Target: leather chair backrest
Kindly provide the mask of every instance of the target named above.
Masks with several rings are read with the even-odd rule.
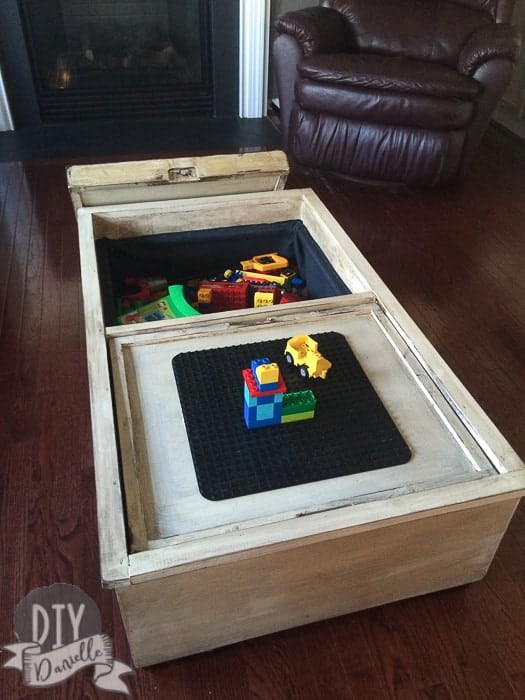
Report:
[[[395,0],[321,0],[320,4],[340,12],[347,22],[351,35],[352,48],[361,51],[406,56],[455,66],[462,47],[466,40],[478,27],[496,22],[510,21],[515,0]]]
[[[516,0],[456,0],[456,4],[462,5],[484,12],[489,12],[493,20],[498,23],[511,23],[513,12]]]

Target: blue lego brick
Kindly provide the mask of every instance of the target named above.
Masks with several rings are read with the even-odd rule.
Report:
[[[269,405],[257,406],[250,406],[245,403],[244,405],[250,416],[255,420],[265,420],[270,419],[274,417],[280,417],[282,414],[282,404]]]
[[[267,391],[274,391],[279,389],[279,382],[274,382],[270,383],[260,384],[256,376],[257,383],[260,388],[261,386],[261,390],[266,392]]]
[[[261,421],[273,419],[276,413],[276,408],[274,404],[258,405],[256,409],[257,421]]]
[[[244,418],[247,428],[252,429],[259,427],[264,427],[264,423],[273,424],[272,421],[266,421],[262,422],[257,420],[256,411],[255,409],[251,409],[244,404]]]
[[[276,398],[283,395],[279,394],[280,395],[273,394],[275,395],[257,397],[257,405],[260,406],[267,405],[265,404],[274,405],[276,402]]]
[[[255,371],[258,366],[264,364],[270,364],[270,359],[268,358],[262,358],[258,359],[255,359],[251,361],[250,368],[254,376],[255,376]]]
[[[245,401],[244,406],[244,416],[245,422],[248,428],[266,427],[272,425],[277,425],[281,423],[282,411],[282,403],[280,402],[274,405],[267,404],[262,406],[249,407]]]
[[[269,404],[282,404],[284,394],[282,393],[267,395],[253,396],[251,395],[248,387],[245,382],[244,389],[244,399],[246,403],[250,406],[254,406]]]

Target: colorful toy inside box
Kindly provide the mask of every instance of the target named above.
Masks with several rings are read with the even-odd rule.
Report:
[[[299,277],[296,269],[290,267],[289,260],[275,253],[268,253],[240,262],[241,269],[232,270],[228,269],[224,272],[223,279],[192,279],[183,284],[169,285],[164,278],[135,277],[124,280],[125,286],[134,285],[138,290],[116,300],[122,312],[117,317],[118,324],[126,324],[178,318],[204,313],[219,312],[274,305],[300,300],[307,297],[305,281]]]
[[[161,320],[165,320],[171,318],[178,318],[198,315],[199,313],[187,300],[184,293],[184,289],[182,285],[170,285],[168,288],[168,295],[138,306],[133,309],[122,314],[117,318],[118,324],[128,324]]]
[[[231,284],[244,277],[249,286],[246,298],[247,306],[265,306],[272,302],[286,303],[306,298],[315,299],[346,294],[351,292],[334,271],[323,252],[300,220],[292,220],[283,222],[170,233],[158,235],[116,239],[101,238],[96,241],[96,247],[105,323],[113,326],[126,311],[120,302],[131,294],[124,280],[164,278],[168,286],[181,285],[184,291],[184,299],[197,313],[204,313],[239,308],[241,292],[227,299]],[[200,302],[198,296],[201,283],[203,287]],[[157,300],[140,299],[147,304]],[[288,267],[280,267],[286,260]]]

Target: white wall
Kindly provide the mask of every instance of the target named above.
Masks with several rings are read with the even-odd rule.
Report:
[[[269,41],[268,28],[270,19],[270,0],[240,0],[240,28],[239,35],[240,39],[239,56],[239,116],[247,118],[261,117],[266,115],[267,111],[268,76],[268,51]]]
[[[495,120],[514,133],[525,139],[525,50],[522,49],[512,80],[495,114]],[[522,0],[516,3],[514,15],[514,24],[520,31],[522,36],[522,40],[525,41],[525,4]]]

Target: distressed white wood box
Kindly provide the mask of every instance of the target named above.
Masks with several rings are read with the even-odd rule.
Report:
[[[478,580],[486,573],[525,487],[525,466],[437,353],[311,189],[284,190],[288,167],[284,154],[277,152],[70,167],[67,177],[78,220],[89,374],[102,584],[115,589],[136,666],[149,665],[302,624]],[[221,501],[210,501],[200,496],[170,361],[179,352],[334,330],[344,335],[413,454],[407,464]],[[105,326],[95,245],[98,237],[121,238],[289,220],[300,219],[352,293],[267,308],[226,312],[130,326]]]

